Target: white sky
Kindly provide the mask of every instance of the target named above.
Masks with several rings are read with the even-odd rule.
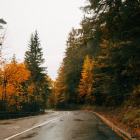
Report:
[[[85,5],[85,0],[0,0],[0,18],[3,18],[7,23],[6,27],[7,27],[6,35],[7,37],[5,41],[4,47],[3,51],[4,57],[9,57],[15,54],[17,58],[23,61],[24,59],[24,55],[28,45],[31,34],[32,32],[33,34],[37,28],[39,36],[39,37],[41,41],[41,45],[43,49],[43,54],[44,54],[43,58],[45,58],[45,62],[44,66],[47,67],[48,74],[54,81],[57,76],[57,71],[64,57],[64,53],[66,48],[66,42],[68,35],[72,28],[72,27],[76,28],[80,28],[79,24],[82,19],[83,15],[82,11],[78,8]]]

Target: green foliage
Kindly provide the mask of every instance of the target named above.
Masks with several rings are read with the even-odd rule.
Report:
[[[29,110],[39,110],[41,108],[45,108],[47,100],[47,94],[49,94],[50,90],[48,87],[48,85],[46,69],[45,67],[42,67],[43,62],[44,64],[43,54],[41,46],[38,35],[37,31],[36,30],[34,36],[32,33],[30,40],[29,46],[28,47],[28,51],[26,51],[25,56],[25,61],[27,64],[27,68],[31,73],[30,79],[28,80],[28,84],[26,88],[27,90],[27,95],[33,93],[33,96],[30,96],[31,101],[30,99],[29,105],[31,109]],[[30,89],[28,88],[31,87]]]
[[[41,67],[41,66],[44,62],[44,59],[41,57],[43,57],[42,48],[41,48],[39,39],[37,31],[36,30],[35,35],[31,35],[31,37],[30,42],[28,47],[28,51],[26,51],[25,56],[25,61],[27,62],[28,66],[28,68],[31,72],[31,77],[33,82],[43,82],[41,81],[46,80],[45,78],[46,74],[45,76],[45,70],[46,68],[45,67]]]

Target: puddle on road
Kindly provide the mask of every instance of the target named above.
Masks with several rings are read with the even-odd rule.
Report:
[[[60,121],[63,121],[61,118]]]
[[[22,140],[34,137],[36,134],[37,136],[37,133],[33,133],[26,136],[27,137],[23,137],[19,140]]]
[[[74,121],[83,121],[85,120],[78,119],[74,119]]]

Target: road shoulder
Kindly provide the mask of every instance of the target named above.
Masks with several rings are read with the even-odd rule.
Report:
[[[124,130],[123,130],[117,126],[115,125],[106,118],[98,113],[93,111],[86,110],[86,111],[94,113],[94,114],[100,118],[101,118],[102,121],[110,127],[113,128],[111,129],[115,131],[115,132],[126,140],[138,140],[140,139],[134,138],[132,138],[132,137],[129,133]]]

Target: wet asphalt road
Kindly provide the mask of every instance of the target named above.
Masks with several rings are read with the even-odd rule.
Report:
[[[108,126],[102,122],[102,120],[92,113],[84,111],[70,111],[69,114],[61,118],[54,120],[50,122],[45,125],[41,126],[23,134],[13,138],[12,140],[124,140],[123,138],[119,136]]]

